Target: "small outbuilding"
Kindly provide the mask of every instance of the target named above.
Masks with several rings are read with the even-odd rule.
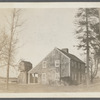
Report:
[[[18,83],[21,84],[27,84],[28,82],[28,71],[32,69],[32,63],[31,63],[27,61],[21,61],[19,64],[19,69],[20,73],[18,77]]]

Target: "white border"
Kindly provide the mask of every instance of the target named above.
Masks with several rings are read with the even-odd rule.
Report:
[[[78,92],[74,93],[75,92],[66,93],[68,92],[64,93],[66,92],[62,93],[64,92],[61,92],[57,93],[0,93],[0,98],[20,98],[18,97],[23,98],[34,98],[32,97],[37,98],[52,98],[50,97],[55,98],[80,98],[78,97],[85,98],[94,98],[92,97],[96,98],[100,98],[100,93],[98,92],[86,92],[82,93]]]
[[[84,7],[84,8],[88,7],[86,8],[93,7],[99,8],[100,6],[100,2],[63,2],[65,3],[61,2],[48,2],[50,3],[47,2],[43,3],[45,2],[36,3],[38,2],[32,3],[23,3],[25,2],[21,3],[16,3],[18,2],[12,3],[14,2],[10,3],[9,2],[7,3],[0,3],[0,8],[75,8]]]
[[[96,8],[100,8],[100,2],[87,2],[89,3],[85,2],[75,2],[65,3],[59,2],[55,3],[57,2],[52,3],[48,2],[50,3],[44,2],[46,3],[40,3],[34,2],[36,3],[0,3],[0,8],[87,8],[85,7],[90,8],[88,7]],[[67,98],[65,97],[70,98],[75,98],[79,97],[86,98],[86,97],[88,98],[92,97],[99,98],[100,96],[100,92],[75,92],[77,93],[73,92],[75,93],[72,92],[68,93],[67,91],[66,93],[64,92],[59,93],[61,92],[57,93],[0,93],[0,98],[20,98],[18,97],[23,98],[31,98],[33,97],[38,98],[42,98],[46,97],[50,98],[51,97],[56,98],[60,97],[63,98]],[[67,90],[67,87],[66,88]]]

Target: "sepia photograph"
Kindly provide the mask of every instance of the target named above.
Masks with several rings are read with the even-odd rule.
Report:
[[[30,4],[28,3],[24,4],[24,3],[20,4],[14,3],[10,4],[6,3],[7,4],[0,4],[0,62],[0,97],[2,97],[2,93],[4,94],[9,93],[12,97],[12,93],[17,94],[22,94],[25,96],[30,95],[30,97],[34,96],[36,92],[38,98],[40,95],[48,96],[48,94],[54,94],[51,96],[67,97],[69,93],[70,97],[72,97],[78,94],[82,93],[81,96],[85,96],[85,93],[91,93],[95,94],[96,93],[100,95],[100,3],[83,3],[85,4],[79,3],[42,3],[36,3]]]

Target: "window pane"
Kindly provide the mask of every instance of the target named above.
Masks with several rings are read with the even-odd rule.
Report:
[[[46,63],[47,65],[46,61],[43,61],[42,66],[44,68],[46,68]]]
[[[55,63],[55,67],[59,67],[60,65],[60,60],[56,60]]]
[[[46,84],[46,73],[42,73],[42,83],[45,84]]]

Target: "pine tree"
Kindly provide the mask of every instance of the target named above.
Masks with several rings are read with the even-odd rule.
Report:
[[[94,8],[79,8],[77,13],[75,17],[76,17],[75,20],[76,30],[75,34],[76,32],[76,36],[79,41],[79,44],[77,45],[78,49],[82,49],[88,56],[87,59],[88,57],[87,61],[88,65],[87,67],[89,67],[88,69],[89,71],[88,73],[87,71],[88,75],[90,71],[91,76],[91,82],[95,76],[96,76],[98,68],[98,60],[96,55],[100,52],[100,39],[99,24],[99,16],[98,9]],[[91,58],[91,54],[93,54],[93,58],[92,61],[91,60],[92,56]],[[94,61],[94,65],[96,66],[93,66],[93,61]],[[90,65],[91,61],[92,62],[92,64]],[[87,51],[89,52],[86,52]]]

